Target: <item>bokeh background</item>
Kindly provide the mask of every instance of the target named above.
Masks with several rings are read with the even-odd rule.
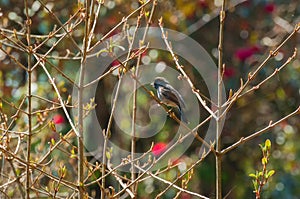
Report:
[[[298,0],[250,0],[246,1],[228,1],[227,6],[224,37],[224,61],[226,68],[224,75],[224,84],[228,93],[231,88],[235,92],[240,87],[240,77],[245,81],[249,72],[256,68],[267,56],[294,28],[295,24],[300,23],[300,4]],[[259,146],[267,138],[272,141],[272,154],[269,167],[277,171],[263,191],[263,198],[284,198],[289,199],[299,198],[300,192],[300,154],[299,117],[295,116],[282,123],[263,135],[237,148],[224,156],[223,161],[223,195],[228,193],[228,198],[254,198],[252,183],[248,174],[260,169],[261,152]],[[270,120],[275,121],[295,110],[299,106],[300,66],[299,54],[294,60],[258,90],[249,94],[238,100],[227,115],[222,135],[222,146],[226,147],[246,136],[267,126]],[[152,26],[158,26],[158,20],[162,15],[164,23],[164,27],[182,32],[190,36],[202,45],[217,64],[219,23],[218,11],[221,0],[180,0],[164,1],[160,0],[154,14]],[[4,53],[0,50],[0,93],[1,99],[18,104],[27,91],[27,73],[20,68]],[[57,46],[51,53],[47,66],[53,75],[64,100],[72,93],[72,84],[54,69],[52,65],[56,66],[71,78],[75,80],[80,64],[80,60],[64,59],[55,59],[56,56],[65,56],[69,50],[73,55],[77,53],[76,49],[67,38]],[[99,16],[99,22],[95,30],[95,41],[111,30],[121,20],[139,6],[139,2],[135,0],[105,0]],[[215,190],[215,168],[213,155],[209,155],[205,161],[195,168],[193,176],[188,187],[191,190],[213,198]],[[8,30],[24,32],[24,22],[25,18],[23,1],[15,0],[0,0],[0,27],[2,31],[8,34]],[[32,144],[33,157],[46,152],[52,139],[58,139],[60,133],[65,134],[70,128],[61,109],[56,109],[47,116],[56,124],[57,132],[52,132],[48,129],[37,134]],[[32,21],[31,30],[33,35],[46,35],[55,28],[56,22],[50,14],[44,10],[38,1],[30,1],[30,14]],[[99,122],[105,129],[109,115],[109,98],[117,80],[116,75],[111,75],[99,83],[96,100]],[[286,61],[300,45],[299,33],[282,47],[274,59],[270,60],[258,75],[252,85],[263,80]],[[167,121],[165,132],[158,134],[152,139],[141,139],[137,141],[137,149],[143,151],[145,146],[150,147],[153,141],[155,145],[154,154],[164,150],[165,146],[172,137],[172,131],[177,128],[173,121]],[[45,74],[41,69],[37,68],[34,73],[33,86],[35,93],[57,102],[57,97]],[[79,1],[65,1],[51,0],[45,2],[63,23],[74,13],[78,5]],[[138,188],[139,198],[153,198],[166,186],[152,179],[142,182]],[[158,63],[170,66],[174,65],[169,53],[154,50],[143,53],[143,64]],[[69,177],[76,172],[76,163],[60,150],[55,150],[52,155],[51,167],[55,168],[62,163],[67,165]],[[5,39],[0,36],[0,43],[10,55],[14,56],[20,62],[26,65],[27,55],[19,50],[9,45]],[[178,161],[183,162],[187,168],[198,156],[199,142],[195,142]],[[113,124],[112,133],[112,139],[116,139],[123,147],[130,149],[130,138],[117,136],[120,130]],[[205,86],[198,75],[191,69],[188,73],[197,86],[205,94]],[[173,179],[185,168],[175,167],[160,176],[169,180]],[[80,44],[84,31],[84,27],[81,23],[72,34],[75,40]],[[13,129],[20,131],[26,129],[27,121],[25,116],[15,122]],[[9,105],[2,101],[1,112],[6,113],[9,119],[14,113]],[[49,103],[41,101],[34,101],[34,110],[41,110],[47,108]],[[39,51],[43,53],[50,49],[57,38],[52,38]],[[162,198],[173,198],[176,193],[175,189],[170,189]],[[132,17],[127,23],[134,27],[137,18]],[[41,186],[48,186],[49,180],[41,178]],[[147,95],[140,96],[141,103],[147,103]],[[189,199],[193,197],[182,193],[181,198]],[[115,30],[112,35],[122,31],[122,27]],[[65,144],[66,150],[72,150],[72,146]],[[34,44],[38,45],[42,40],[36,39]],[[25,37],[20,36],[20,40],[25,42]],[[115,181],[108,182],[113,186]],[[55,173],[50,167],[49,172]],[[183,58],[182,62],[188,65]]]

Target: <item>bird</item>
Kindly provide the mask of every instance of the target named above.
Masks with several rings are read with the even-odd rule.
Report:
[[[188,120],[187,120],[183,111],[183,108],[184,110],[186,106],[182,96],[181,95],[176,89],[171,86],[171,85],[165,78],[161,77],[156,77],[152,85],[157,91],[157,95],[158,97],[161,101],[164,104],[171,107],[175,107],[178,108],[181,118],[183,122],[188,123]]]

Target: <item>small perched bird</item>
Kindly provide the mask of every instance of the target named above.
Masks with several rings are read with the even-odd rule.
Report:
[[[179,92],[170,85],[170,84],[165,78],[161,77],[156,77],[152,85],[154,86],[154,87],[157,91],[157,95],[161,102],[167,105],[167,106],[176,107],[177,107],[179,111],[183,122],[188,123],[188,122],[184,114],[182,109],[183,109],[186,107],[183,99]]]

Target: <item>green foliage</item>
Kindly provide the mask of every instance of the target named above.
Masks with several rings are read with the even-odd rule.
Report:
[[[268,138],[263,145],[259,145],[261,149],[263,157],[262,157],[261,161],[262,165],[262,169],[259,171],[257,170],[254,175],[254,173],[250,173],[249,176],[249,177],[253,178],[252,183],[253,183],[254,191],[256,198],[257,199],[261,199],[262,189],[273,175],[275,174],[275,170],[271,169],[272,170],[268,170],[267,167],[269,161],[271,148],[271,142]]]

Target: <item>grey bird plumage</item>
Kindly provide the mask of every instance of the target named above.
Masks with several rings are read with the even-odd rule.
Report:
[[[167,106],[176,107],[177,107],[181,115],[182,121],[186,123],[188,123],[184,113],[183,112],[183,108],[184,110],[186,106],[184,101],[180,93],[174,88],[170,85],[170,84],[165,78],[161,77],[156,77],[153,83],[154,88],[157,90],[157,95],[161,102],[167,105]]]

